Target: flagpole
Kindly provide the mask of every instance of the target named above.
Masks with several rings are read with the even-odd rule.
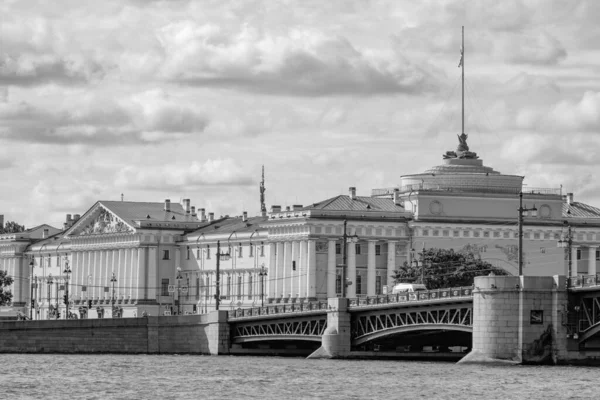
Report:
[[[464,26],[462,26],[462,37],[461,52],[461,56],[462,78],[462,133],[464,134],[465,131],[464,126],[465,126],[464,121],[464,62],[465,64],[464,55]]]

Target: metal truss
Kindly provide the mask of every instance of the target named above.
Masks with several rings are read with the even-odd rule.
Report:
[[[417,328],[421,326],[428,329],[437,328],[444,330],[450,327],[457,327],[472,328],[472,305],[457,305],[456,307],[432,308],[389,310],[381,310],[377,313],[372,311],[368,314],[363,315],[359,314],[353,316],[352,329],[352,340],[357,340],[372,335],[401,328],[408,328],[412,327]]]
[[[327,318],[325,314],[311,319],[290,319],[283,321],[262,321],[232,324],[232,337],[234,342],[277,339],[281,340],[292,339],[313,340],[318,339],[320,341],[327,325]]]
[[[578,314],[578,323],[577,330],[579,333],[580,342],[584,342],[600,333],[600,297],[581,297],[580,300],[579,305],[576,309]]]

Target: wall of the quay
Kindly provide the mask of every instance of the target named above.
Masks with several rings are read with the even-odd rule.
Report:
[[[0,322],[0,352],[5,353],[139,353],[157,354],[180,353],[205,354],[227,354],[229,347],[229,329],[224,312],[215,312],[207,315],[191,315],[181,316],[111,319],[20,321],[10,321]]]

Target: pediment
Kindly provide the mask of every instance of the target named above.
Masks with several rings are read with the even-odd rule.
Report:
[[[85,214],[66,234],[70,236],[84,236],[104,234],[125,233],[132,233],[136,230],[120,218],[115,214],[101,204],[97,204]]]

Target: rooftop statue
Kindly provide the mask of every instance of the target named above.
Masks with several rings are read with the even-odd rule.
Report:
[[[478,159],[477,153],[469,151],[469,147],[467,143],[468,135],[463,132],[461,135],[457,135],[459,142],[456,151],[447,151],[443,156],[444,159],[456,158],[463,159]]]

